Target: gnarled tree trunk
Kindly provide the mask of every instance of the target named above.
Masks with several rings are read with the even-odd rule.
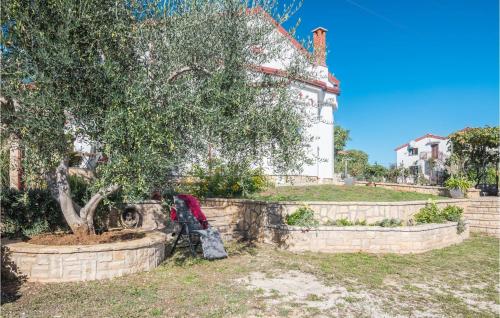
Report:
[[[53,194],[59,203],[65,219],[75,235],[86,235],[95,234],[94,222],[93,220],[97,207],[102,200],[113,193],[119,190],[119,185],[113,185],[101,190],[90,198],[83,208],[81,207],[72,200],[71,195],[68,177],[68,160],[62,160],[56,170],[56,174],[49,179],[49,183]]]

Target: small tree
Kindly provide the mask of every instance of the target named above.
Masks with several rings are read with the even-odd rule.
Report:
[[[387,168],[377,163],[376,163],[372,165],[367,165],[366,169],[365,170],[365,178],[370,181],[382,181],[385,176],[386,176],[388,172]]]
[[[356,177],[363,177],[368,166],[368,154],[360,150],[347,150],[339,152],[338,156],[338,160],[343,164],[341,165],[335,165],[336,169],[340,172],[344,169],[344,162],[347,161],[347,171],[349,175]]]
[[[455,164],[459,167],[459,171],[467,176],[470,180],[474,180],[476,186],[486,180],[488,173],[488,169],[495,169],[497,177],[497,187],[498,185],[498,175],[499,153],[500,134],[499,127],[486,127],[480,128],[468,128],[457,132],[450,135],[450,147],[452,150],[451,164]]]
[[[351,140],[349,134],[350,136],[350,130],[345,129],[339,125],[335,125],[334,130],[334,146],[335,156],[339,151],[343,151],[345,149],[347,142]]]
[[[278,172],[297,170],[308,156],[305,146],[311,141],[306,133],[309,120],[296,90],[289,85],[294,79],[309,77],[306,68],[310,62],[306,55],[295,51],[290,55],[288,38],[272,36],[276,28],[263,11],[269,12],[282,24],[295,10],[294,3],[280,12],[275,2],[227,0],[150,1],[72,0],[50,1],[13,0],[2,2],[2,21],[9,27],[1,42],[8,52],[2,56],[2,94],[9,102],[2,105],[4,133],[16,135],[25,151],[24,166],[28,177],[43,176],[60,204],[64,216],[75,235],[94,233],[93,218],[98,204],[111,194],[120,190],[127,201],[139,200],[147,196],[152,189],[170,187],[172,176],[180,174],[194,164],[205,160],[209,149],[225,162],[246,165],[259,165],[266,157]],[[107,158],[106,162],[97,166],[92,187],[94,194],[82,208],[73,201],[68,180],[68,160],[74,137],[92,142]],[[290,59],[282,76],[270,76],[250,71],[254,65],[261,65],[288,55]]]

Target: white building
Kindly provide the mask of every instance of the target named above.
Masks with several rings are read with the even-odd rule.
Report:
[[[419,175],[423,176],[429,183],[438,183],[445,169],[444,164],[446,159],[450,157],[448,138],[431,134],[426,134],[400,146],[395,149],[396,153],[396,166],[410,169],[411,175],[409,176],[405,176],[405,180],[398,180],[401,182],[409,182],[413,183],[417,182],[416,177]]]
[[[297,80],[293,87],[299,90],[305,107],[309,107],[311,112],[315,112],[313,116],[318,116],[316,122],[308,130],[309,135],[314,138],[310,146],[311,155],[317,158],[315,163],[304,166],[302,172],[298,175],[286,177],[281,176],[276,179],[278,183],[293,181],[298,183],[305,182],[328,181],[333,180],[334,172],[334,151],[333,147],[334,139],[334,114],[338,107],[337,98],[340,94],[339,81],[328,68],[326,64],[326,28],[318,27],[312,31],[314,48],[310,70],[313,78]],[[274,36],[284,37],[288,39],[290,54],[298,52],[307,56],[312,55],[306,49],[269,15],[263,12],[267,19],[275,25],[276,29]],[[278,75],[283,73],[289,59],[285,57],[260,66],[255,69],[265,74]],[[265,167],[266,173],[270,175],[275,175],[271,167]]]

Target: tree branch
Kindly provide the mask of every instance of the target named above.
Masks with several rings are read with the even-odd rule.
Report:
[[[180,76],[185,73],[192,71],[198,71],[203,73],[207,75],[211,75],[211,72],[210,72],[206,69],[200,66],[196,65],[194,66],[186,66],[179,69],[173,72],[168,76],[167,81],[169,83],[175,80]]]
[[[112,185],[100,191],[94,195],[89,200],[81,210],[80,215],[83,218],[87,220],[87,223],[91,224],[97,207],[102,200],[113,193],[120,189],[120,185]]]

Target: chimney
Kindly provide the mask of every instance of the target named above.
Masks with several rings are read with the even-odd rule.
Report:
[[[314,54],[315,61],[318,65],[325,66],[326,66],[326,35],[327,29],[326,29],[322,27],[318,27],[311,32],[313,32],[313,36]]]

